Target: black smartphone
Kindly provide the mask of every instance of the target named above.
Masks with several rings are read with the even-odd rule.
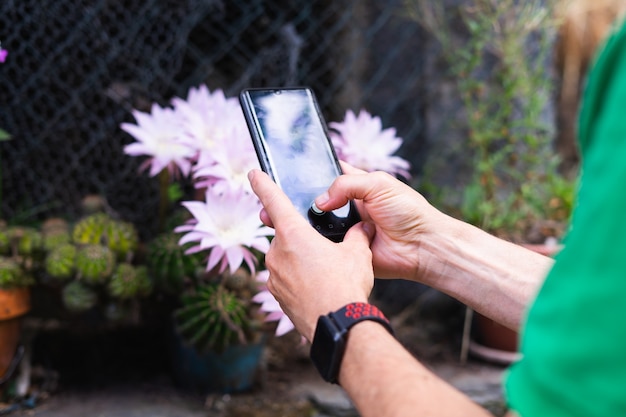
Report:
[[[361,220],[353,201],[340,208],[331,212],[323,212],[314,205],[314,198],[326,191],[336,177],[342,174],[337,157],[327,132],[327,128],[312,90],[305,87],[284,88],[244,89],[239,96],[242,108],[261,167],[283,190],[301,214],[323,235],[335,242],[341,241],[350,227]]]

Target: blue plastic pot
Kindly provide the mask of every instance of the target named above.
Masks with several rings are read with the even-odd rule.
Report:
[[[173,351],[173,373],[177,384],[183,388],[204,394],[209,392],[232,393],[246,391],[253,387],[260,365],[265,345],[265,340],[255,344],[232,346],[221,353],[213,352],[200,353],[183,343],[180,336],[176,335],[175,345]]]

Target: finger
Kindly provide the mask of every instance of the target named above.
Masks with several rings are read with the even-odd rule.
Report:
[[[267,174],[257,169],[254,169],[249,172],[248,177],[253,190],[263,205],[265,214],[261,213],[261,220],[272,224],[274,228],[279,227],[279,223],[284,224],[288,224],[295,221],[296,222],[304,221],[304,219],[297,211],[289,199],[279,187],[270,178]]]
[[[375,228],[373,224],[365,222],[359,222],[348,230],[343,240],[343,242],[348,244],[358,250],[368,250],[375,235]]]
[[[367,172],[363,170],[357,168],[344,161],[340,161],[340,165],[343,173],[345,174],[349,174],[353,175],[358,174],[366,174]]]

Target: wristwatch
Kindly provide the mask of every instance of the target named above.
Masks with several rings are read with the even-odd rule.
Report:
[[[364,320],[372,320],[382,324],[393,336],[393,330],[388,320],[377,307],[366,303],[351,303],[333,313],[319,317],[309,356],[324,380],[336,384],[347,341],[348,332],[351,327]]]

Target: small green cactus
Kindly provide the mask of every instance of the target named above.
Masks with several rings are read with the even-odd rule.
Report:
[[[43,238],[43,246],[46,251],[52,251],[54,248],[70,243],[71,239],[69,224],[64,219],[56,218],[52,218],[47,220],[42,224],[41,231]]]
[[[8,229],[9,238],[12,246],[13,254],[25,257],[33,257],[43,252],[43,238],[41,233],[37,230],[30,227],[15,226]]]
[[[61,230],[69,232],[70,228],[68,222],[62,218],[54,217],[45,220],[41,226],[41,230],[44,234],[51,231]]]
[[[46,251],[51,251],[60,246],[71,243],[71,237],[69,231],[57,229],[43,233],[43,246]]]
[[[34,281],[32,277],[24,271],[20,264],[11,258],[0,256],[0,288],[8,289],[22,287],[31,285]]]
[[[118,260],[123,261],[129,259],[136,250],[138,245],[139,240],[138,233],[135,227],[132,223],[127,222],[110,220],[106,225],[104,231],[104,238],[107,245],[116,255]]]
[[[201,254],[185,254],[185,250],[189,248],[192,244],[188,244],[181,246],[178,242],[180,238],[176,233],[165,233],[154,238],[148,246],[147,250],[146,259],[150,274],[155,282],[155,286],[162,290],[172,293],[180,293],[184,285],[185,279],[195,278],[197,272],[204,269],[201,263]]]
[[[251,324],[246,311],[246,302],[239,299],[231,292],[219,284],[202,284],[193,292],[182,296],[183,306],[174,313],[177,329],[182,336],[196,349],[200,352],[210,350],[222,351],[233,344],[245,343],[248,339],[251,328]]]
[[[76,312],[82,312],[90,309],[96,305],[98,298],[95,291],[82,283],[78,281],[72,281],[63,288],[62,297],[65,306],[69,311]]]
[[[72,238],[74,243],[79,244],[101,244],[105,229],[107,225],[111,220],[110,217],[103,213],[97,213],[81,218],[74,226],[72,232]]]
[[[85,217],[78,221],[75,225],[72,232],[72,239],[75,244],[85,245],[88,244],[103,244],[110,248],[115,254],[117,259],[121,261],[129,261],[133,253],[137,248],[139,240],[137,231],[134,225],[131,223],[115,220],[104,213],[96,213]]]
[[[46,272],[52,277],[61,280],[66,280],[72,277],[75,271],[77,249],[73,244],[66,243],[51,250],[46,257],[45,264]]]
[[[152,284],[149,278],[146,266],[134,266],[128,263],[120,263],[117,266],[109,282],[108,287],[109,294],[114,297],[122,299],[128,299],[139,296],[146,296],[151,292]]]
[[[88,215],[104,211],[107,206],[105,198],[99,195],[94,194],[92,195],[88,195],[84,197],[81,201],[81,209],[84,214]]]
[[[107,246],[91,244],[80,247],[76,255],[76,269],[78,274],[78,278],[89,284],[100,284],[106,282],[113,272],[116,263],[114,254]]]

